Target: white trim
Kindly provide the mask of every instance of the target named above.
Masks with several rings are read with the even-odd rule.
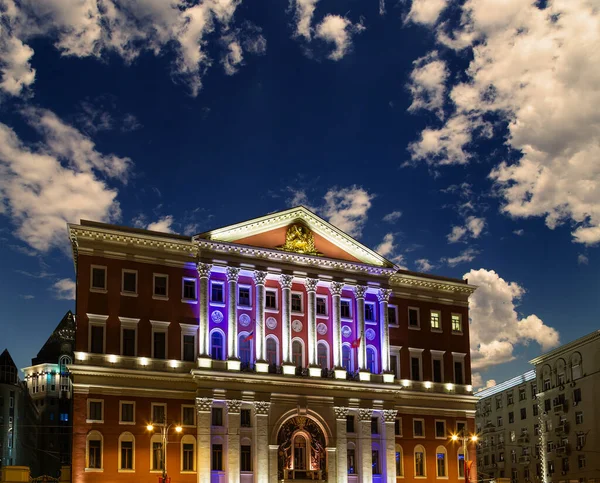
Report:
[[[182,404],[180,409],[181,413],[181,426],[184,427],[196,427],[197,422],[196,424],[197,419],[196,418],[196,414],[195,405]],[[191,408],[194,416],[193,417],[193,423],[192,425],[188,425],[184,423],[184,408]]]
[[[197,279],[193,277],[182,277],[181,288],[181,302],[183,303],[198,304],[198,286]],[[183,295],[185,294],[184,287],[186,281],[190,281],[194,283],[194,298],[187,298]]]
[[[461,335],[464,333],[464,329],[463,325],[462,314],[458,313],[451,313],[451,332],[452,334]],[[460,331],[455,331],[453,327],[452,320],[454,316],[458,316],[460,321],[461,329]]]
[[[420,308],[418,307],[409,306],[408,308],[407,306],[407,325],[408,329],[413,330],[420,330],[421,328],[420,312]],[[416,310],[417,312],[417,326],[411,326],[410,323],[410,311],[412,310]]]
[[[96,430],[90,430],[86,436],[85,472],[103,472],[103,466],[104,460],[103,455],[104,451],[103,436],[101,432]],[[89,440],[100,441],[100,468],[89,468]]]
[[[97,399],[91,398],[93,399],[87,399],[86,423],[91,424],[103,424],[104,422],[104,400],[102,399]],[[90,404],[93,402],[97,402],[101,403],[101,419],[99,420],[95,420],[90,418]]]
[[[328,319],[329,315],[329,309],[328,296],[323,294],[315,294],[315,309],[316,317],[319,318],[323,318]],[[317,308],[317,300],[320,299],[324,300],[325,304],[325,314],[320,314],[316,312]]]
[[[154,339],[154,333],[165,333],[165,355],[164,360],[168,360],[168,342],[169,338],[168,329],[170,322],[150,320],[152,326],[151,335],[151,356],[154,360],[156,358],[154,352],[155,348]]]
[[[124,432],[119,435],[118,442],[118,463],[117,468],[119,473],[135,473],[135,449],[136,445],[135,440],[135,436],[130,432]],[[122,452],[121,443],[125,441],[128,442],[132,442],[132,469],[122,469]]]
[[[181,331],[180,341],[181,349],[180,353],[181,361],[190,362],[194,362],[192,361],[184,361],[184,336],[188,335],[194,336],[194,361],[198,358],[198,337],[199,327],[198,325],[179,323]]]
[[[352,299],[350,298],[344,297],[340,297],[340,317],[342,321],[352,321],[353,319],[353,315],[354,315]],[[351,314],[347,317],[342,316],[342,311],[341,307],[343,302],[348,302],[349,306],[349,314]]]
[[[366,301],[364,302],[365,306],[365,323],[368,325],[377,325],[378,318],[377,315],[377,308],[375,302],[370,301]],[[366,309],[367,305],[372,307],[372,309],[373,319],[369,320],[366,316]]]
[[[158,273],[153,273],[153,279],[152,298],[155,300],[169,300],[169,276],[168,274]],[[157,295],[156,292],[156,278],[158,277],[166,277],[166,295]]]
[[[103,345],[102,354],[106,354],[106,322],[108,318],[108,315],[103,315],[93,314],[87,313],[88,321],[88,352],[92,354],[91,347],[92,332],[91,327],[94,326],[98,326],[103,328]]]
[[[394,321],[390,320],[388,320],[389,327],[393,327],[395,328],[399,327],[399,317],[398,306],[395,304],[388,304],[388,309],[392,308],[395,309],[395,319]]]
[[[326,340],[318,340],[317,343],[317,365],[318,363],[318,353],[319,345],[321,345],[325,346],[326,350],[327,357],[326,360],[326,369],[330,370],[331,369],[331,365],[330,360],[331,362],[331,356],[329,344]]]
[[[134,401],[120,400],[119,403],[119,424],[122,425],[135,425],[136,423],[136,402]],[[133,411],[132,413],[133,417],[133,421],[123,421],[122,418],[122,406],[125,404],[132,404],[133,406]]]
[[[435,456],[436,478],[437,479],[447,479],[449,478],[448,471],[448,452],[447,450],[444,446],[440,445],[436,447]],[[444,475],[442,476],[441,477],[438,473],[437,454],[439,453],[443,453],[444,455]]]
[[[252,286],[248,284],[242,284],[238,283],[237,286],[237,291],[236,298],[237,308],[243,310],[251,310],[253,306],[253,293]],[[247,288],[249,292],[249,305],[241,305],[240,302],[239,297],[239,293],[241,288]]]
[[[181,438],[180,445],[180,474],[195,474],[197,470],[196,464],[197,458],[197,442],[195,437],[190,434],[186,434]],[[184,470],[184,464],[183,466],[184,458],[183,444],[193,444],[193,456],[192,460],[193,468],[192,470]]]
[[[291,291],[290,300],[290,313],[293,314],[297,316],[301,316],[305,315],[305,309],[304,292],[300,291]],[[299,295],[300,297],[300,311],[297,311],[293,310],[292,305],[293,307],[292,300],[294,295]],[[316,304],[316,300],[315,299],[315,304]],[[315,311],[316,309],[316,305],[315,306]]]
[[[419,381],[423,382],[423,365],[422,354],[425,349],[415,348],[409,348],[409,361],[410,377],[411,381],[415,381],[413,373],[412,362],[412,358],[419,358]]]
[[[132,269],[122,269],[121,280],[121,296],[138,297],[138,270]],[[135,291],[126,291],[124,287],[124,279],[126,273],[135,273]]]
[[[390,356],[393,356],[392,355],[396,357],[396,371],[391,366],[391,361],[390,364],[390,370],[395,372],[398,374],[397,375],[396,379],[401,379],[401,346],[390,346]]]
[[[435,350],[430,350],[431,360],[431,378],[432,382],[437,383],[445,383],[444,370],[444,357],[445,351]],[[440,364],[441,368],[441,381],[435,381],[434,374],[435,374],[434,367],[434,361],[438,360],[442,363]]]
[[[435,419],[434,422],[434,433],[435,439],[440,439],[447,440],[447,427],[446,420],[442,419]],[[444,435],[440,437],[440,436],[437,435],[437,423],[441,421],[444,425]]]
[[[135,318],[123,317],[119,316],[120,326],[120,355],[123,356],[123,330],[126,329],[135,331],[134,348],[134,352],[133,357],[137,357],[138,351],[138,324],[140,319]]]
[[[89,286],[90,288],[90,292],[101,293],[106,294],[108,290],[107,289],[107,266],[97,265],[90,265],[90,282]],[[95,268],[98,269],[103,269],[104,271],[104,288],[97,288],[93,286],[93,271]]]
[[[421,444],[416,444],[413,450],[413,461],[414,479],[427,479],[427,462],[426,451],[425,447]],[[417,476],[416,471],[416,452],[423,452],[423,470],[424,474],[421,476]]]
[[[426,435],[425,420],[424,418],[414,418],[413,416],[412,421],[412,427],[413,439],[425,439]],[[415,434],[415,421],[421,421],[422,425],[423,435],[420,436]]]
[[[465,360],[466,354],[452,352],[453,360],[453,374],[454,378],[453,380],[455,384],[457,384],[456,379],[456,369],[455,365],[456,361],[461,363],[462,375],[462,384],[464,385],[466,384],[465,367]]]
[[[351,366],[348,372],[352,372],[351,373],[356,371],[355,360],[354,354],[354,350],[349,342],[344,342],[342,345],[342,350],[343,348],[344,347],[348,347],[350,351],[350,366]],[[340,361],[343,365],[343,350],[342,351],[342,361]]]
[[[368,357],[368,353],[369,349],[372,349],[374,353],[374,359],[375,371],[371,371],[372,374],[379,374],[379,359],[378,352],[377,348],[373,345],[368,345],[366,346],[365,357],[365,366],[367,365]]]
[[[227,355],[226,352],[227,347],[226,346],[226,338],[224,332],[221,328],[215,327],[210,331],[209,336],[209,350],[210,348],[209,354],[212,359],[212,337],[214,332],[218,332],[221,336],[222,340],[222,359],[215,359],[218,360],[225,360]]]
[[[432,332],[441,333],[443,332],[442,317],[442,312],[439,310],[432,310],[434,309],[430,310],[430,320],[429,327],[431,331]],[[435,328],[432,323],[432,319],[434,314],[436,314],[438,319],[438,323],[439,327]]]
[[[210,280],[209,295],[209,304],[215,307],[225,307],[225,282],[221,280]],[[212,296],[213,292],[212,291],[213,285],[220,285],[222,289],[222,296],[223,300],[222,302],[214,301],[213,302]]]
[[[265,341],[265,356],[267,356],[267,340],[272,339],[275,341],[276,351],[276,360],[275,364],[278,365],[280,364],[279,347],[279,341],[278,337],[274,334],[270,334],[266,336]],[[268,361],[268,357],[267,357],[267,361]]]
[[[293,363],[293,354],[294,356],[293,348],[294,342],[299,342],[301,346],[302,351],[301,362],[301,367],[304,368],[306,367],[305,360],[305,345],[303,340],[299,337],[293,337],[291,341],[290,347],[291,349],[290,359]]]
[[[279,292],[277,288],[271,287],[265,287],[265,312],[272,313],[279,313],[280,304],[279,303]],[[267,307],[266,303],[267,297],[267,292],[273,292],[275,295],[275,301],[276,307],[274,308]]]
[[[158,407],[160,406],[164,407],[164,417],[166,421],[167,419],[167,403],[159,403],[151,402],[151,407],[150,422],[152,425],[159,426],[163,426],[165,422],[160,422],[154,421],[154,407]]]
[[[397,443],[396,442],[394,449],[395,449],[394,454],[394,465],[396,469],[396,477],[399,478],[404,478],[404,469],[403,450],[401,444]],[[401,471],[398,475],[397,469],[398,467],[396,463],[396,454],[397,452],[399,454],[400,466]]]

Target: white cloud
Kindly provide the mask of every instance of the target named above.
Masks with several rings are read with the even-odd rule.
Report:
[[[227,47],[228,51],[226,55],[223,57],[222,61],[225,71],[227,75],[231,75],[235,74],[238,70],[238,66],[242,64],[243,58],[243,52],[242,47],[240,43],[237,39],[231,39],[228,43]]]
[[[479,255],[479,251],[473,248],[467,248],[461,252],[458,256],[449,258],[447,257],[442,258],[441,261],[446,263],[452,267],[456,266],[462,263],[472,262],[478,254]]]
[[[367,220],[367,213],[371,206],[371,202],[374,196],[362,188],[355,185],[348,188],[331,188],[324,197],[325,203],[322,212],[328,221],[351,236],[360,236],[363,228]]]
[[[396,247],[394,238],[395,238],[393,233],[387,233],[381,243],[376,247],[375,251],[384,257],[385,257],[391,254],[395,251]]]
[[[455,28],[449,23],[441,25],[436,32],[439,43],[456,50],[462,58],[473,56],[465,72],[456,71],[452,77],[460,80],[449,90],[448,96],[456,110],[441,127],[428,127],[421,134],[421,138],[409,147],[413,161],[424,161],[434,165],[470,162],[470,145],[477,137],[492,135],[492,127],[482,120],[487,116],[499,117],[508,129],[506,144],[511,151],[523,154],[517,161],[503,161],[492,170],[490,176],[504,201],[503,212],[514,217],[543,217],[550,230],[567,222],[574,226],[572,233],[574,242],[592,245],[600,242],[600,155],[600,112],[596,107],[600,101],[600,12],[594,3],[587,0],[551,0],[542,8],[538,2],[517,0],[467,0],[462,6],[462,18]]]
[[[458,226],[453,226],[452,229],[451,233],[447,235],[447,238],[450,243],[454,243],[462,240],[465,236],[467,233],[467,229],[466,227]]]
[[[21,94],[23,90],[32,85],[35,79],[35,69],[31,68],[30,60],[34,53],[33,49],[26,45],[19,39],[6,32],[0,21],[0,71],[1,75],[0,88],[10,94],[16,96]]]
[[[361,32],[366,28],[360,23],[354,24],[349,20],[343,16],[328,14],[316,28],[316,37],[334,44],[335,48],[328,57],[332,60],[336,61],[342,59],[348,52],[352,45],[352,36]]]
[[[408,87],[413,99],[407,111],[414,112],[423,109],[433,111],[442,120],[444,116],[443,106],[444,104],[444,96],[446,88],[445,84],[447,80],[449,72],[444,61],[439,59],[437,51],[434,51],[414,61],[414,67],[410,75],[410,81]]]
[[[103,178],[117,178],[125,182],[131,165],[130,160],[113,154],[105,155],[97,151],[93,142],[71,126],[67,125],[49,111],[40,109],[28,109],[25,113],[25,119],[42,136],[39,143],[25,144],[8,125],[0,123],[0,201],[8,207],[6,212],[16,227],[16,236],[37,250],[46,251],[54,247],[66,247],[65,227],[67,222],[78,222],[83,219],[112,222],[120,217],[120,207],[116,200],[117,190],[108,186]]]
[[[31,300],[35,298],[35,296],[30,294],[21,294],[20,297],[26,300]]]
[[[518,236],[522,236],[524,234],[524,230],[522,229],[516,229],[518,230],[514,230],[513,233],[514,234]]]
[[[540,318],[533,314],[523,317],[517,313],[516,306],[526,291],[515,282],[509,282],[503,279],[494,270],[479,269],[468,272],[464,276],[470,283],[478,287],[469,300],[471,322],[470,327],[472,367],[475,371],[513,360],[515,347],[519,345],[528,345],[531,341],[539,344],[544,351],[559,345],[559,335],[556,330],[544,324]]]
[[[312,30],[311,26],[314,13],[318,0],[295,0],[296,36],[304,37],[307,40],[311,40],[312,34]]]
[[[419,271],[426,272],[428,272],[435,268],[435,264],[434,266],[428,259],[418,259],[414,261],[417,266]]]
[[[460,241],[464,241],[468,238],[479,238],[485,226],[485,219],[480,217],[472,216],[466,217],[464,226],[453,226],[451,233],[447,235],[447,238],[450,243],[455,243]]]
[[[393,223],[397,221],[402,215],[402,212],[398,210],[389,213],[384,216],[383,219],[384,222]]]
[[[582,254],[579,254],[578,257],[578,264],[583,265],[588,265],[589,261],[589,259],[586,255]]]
[[[172,215],[167,215],[162,217],[158,220],[147,225],[146,228],[148,230],[167,233],[173,233],[173,227],[174,219]]]
[[[386,12],[385,0],[379,0],[379,14],[383,16],[384,14],[385,16]]]
[[[441,13],[447,6],[447,0],[413,0],[410,11],[408,15],[407,20],[417,23],[429,25],[432,25],[436,23]]]
[[[75,300],[76,292],[76,285],[74,281],[68,278],[64,278],[57,281],[51,286],[51,289],[54,293],[54,298],[62,300]]]
[[[487,380],[484,385],[482,375],[478,372],[474,372],[472,375],[472,384],[475,390],[481,390],[489,388],[494,386],[498,383],[493,379]]]

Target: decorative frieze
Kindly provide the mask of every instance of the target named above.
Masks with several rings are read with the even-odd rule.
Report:
[[[347,407],[342,407],[336,406],[335,405],[334,410],[336,416],[336,420],[346,420],[347,414],[348,416],[349,408]]]
[[[230,282],[237,282],[239,278],[240,268],[234,267],[229,267],[226,269],[226,273],[227,281]]]
[[[361,408],[357,411],[359,412],[359,417],[360,421],[371,421],[373,410],[371,409]]]
[[[395,423],[396,415],[397,417],[397,410],[388,409],[384,409],[383,411],[383,415],[385,423]]]
[[[389,300],[391,293],[391,289],[382,288],[378,291],[377,296],[379,301],[381,302],[386,301],[384,302],[389,302]]]
[[[255,401],[254,404],[255,411],[256,415],[264,415],[268,416],[269,414],[270,409],[271,405],[271,402],[263,401]]]
[[[354,292],[357,299],[360,298],[364,298],[365,294],[367,290],[367,286],[361,285],[356,285],[354,288]]]
[[[211,412],[212,410],[213,399],[211,398],[201,397],[203,398],[196,398],[196,407],[198,412],[201,413]]]
[[[211,270],[213,266],[213,265],[208,263],[198,262],[196,266],[199,278],[201,279],[206,278],[206,279],[210,277]]]
[[[341,295],[343,289],[345,285],[343,282],[332,282],[330,285],[330,291],[332,295]]]
[[[318,279],[308,278],[306,279],[305,280],[305,285],[307,292],[315,292],[319,281]]]
[[[226,400],[227,410],[229,414],[239,414],[241,410],[242,402],[241,400],[237,400],[233,399],[235,400]]]
[[[261,271],[255,270],[253,276],[254,281],[256,285],[264,285],[268,274],[266,271]]]

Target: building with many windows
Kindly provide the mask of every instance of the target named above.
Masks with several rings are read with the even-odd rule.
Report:
[[[77,284],[77,320],[75,362],[70,368],[73,376],[73,482],[80,483],[107,481],[155,482],[164,470],[179,482],[269,482],[310,479],[333,482],[367,482],[464,480],[464,447],[449,438],[453,433],[470,434],[474,429],[475,399],[472,394],[469,346],[468,299],[474,288],[465,281],[410,272],[400,268],[301,206],[189,237],[84,221],[69,227],[75,261]]]
[[[556,349],[531,361],[536,368],[520,376],[477,393],[478,400],[476,415],[477,431],[480,435],[477,451],[478,475],[482,480],[501,477],[510,478],[512,482],[542,482],[546,483],[589,482],[600,482],[600,470],[593,463],[600,447],[600,412],[597,403],[600,393],[600,330]]]

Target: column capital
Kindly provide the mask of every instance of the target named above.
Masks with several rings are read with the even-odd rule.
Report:
[[[317,285],[319,281],[318,279],[308,278],[306,279],[305,280],[305,285],[307,292],[315,292],[316,290]]]
[[[383,288],[382,288],[377,292],[378,300],[381,302],[388,302],[391,294],[391,289]]]
[[[345,285],[343,282],[331,282],[330,287],[330,291],[332,295],[341,295],[343,289]]]
[[[263,401],[255,401],[254,403],[255,411],[256,415],[261,415],[268,416],[270,410],[271,404],[271,402]]]
[[[239,414],[241,410],[242,401],[233,399],[231,400],[226,400],[227,410],[229,414]]]
[[[228,267],[226,270],[226,274],[228,282],[237,282],[239,277],[240,268],[234,267]]]
[[[213,265],[208,263],[198,262],[196,266],[199,277],[200,278],[209,278],[211,270]]]
[[[383,411],[383,415],[385,423],[394,423],[398,412],[397,410],[385,409]]]
[[[269,274],[265,271],[263,271],[255,270],[253,275],[254,281],[256,285],[264,285],[266,280],[267,274]]]
[[[362,421],[370,421],[372,417],[373,411],[374,410],[370,409],[361,408],[358,410],[359,414],[359,419]]]
[[[345,420],[347,416],[349,411],[349,407],[340,407],[336,406],[335,405],[334,410],[336,416],[336,420]]]
[[[292,287],[293,277],[292,275],[282,274],[281,276],[280,274],[279,282],[282,288],[290,288]]]
[[[213,399],[211,398],[203,397],[199,397],[197,398],[196,399],[196,407],[198,412],[200,413],[204,413],[211,412],[212,408]]]
[[[367,286],[361,285],[356,285],[354,288],[354,290],[356,298],[364,298],[364,296],[367,290]]]

